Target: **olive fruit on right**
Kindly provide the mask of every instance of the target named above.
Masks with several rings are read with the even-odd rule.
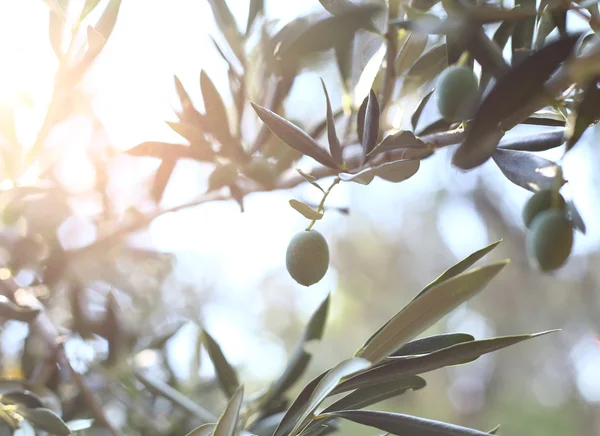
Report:
[[[310,286],[320,281],[324,276],[328,269],[329,263],[329,250],[327,242],[320,232],[313,230],[298,232],[290,241],[287,249],[286,258],[286,267],[291,277],[300,284],[306,286]]]
[[[464,66],[453,65],[444,70],[441,74],[437,82],[437,89],[438,97],[437,104],[440,114],[447,120],[453,122],[464,121],[471,118],[479,101],[478,79],[474,72],[470,69]]]
[[[523,220],[526,227],[530,228],[531,224],[536,216],[542,212],[552,208],[552,197],[556,192],[548,188],[537,192],[528,200],[523,210]],[[563,196],[559,193],[556,193],[558,201],[556,209],[560,210],[564,212],[566,209],[566,203]]]
[[[556,209],[551,209],[542,212],[537,215],[532,222],[527,236],[526,243],[527,253],[530,259],[543,271],[551,271],[559,268],[565,263],[571,252],[573,244],[574,236],[573,228],[564,211]]]

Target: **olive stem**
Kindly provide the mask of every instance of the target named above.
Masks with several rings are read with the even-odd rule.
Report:
[[[328,196],[332,190],[334,186],[340,183],[341,179],[338,177],[336,177],[333,182],[324,194],[324,195],[322,199],[317,208],[317,212],[321,212],[324,211],[324,204]],[[310,231],[316,222],[318,220],[312,220],[310,224],[306,229],[306,231]]]

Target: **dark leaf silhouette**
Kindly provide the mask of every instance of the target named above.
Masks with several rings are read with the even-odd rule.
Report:
[[[452,161],[455,166],[464,169],[471,169],[482,164],[492,156],[503,134],[498,127],[498,123],[509,117],[514,111],[523,106],[543,92],[545,82],[558,67],[571,53],[579,37],[576,35],[553,42],[529,56],[512,69],[499,80],[482,102],[472,123],[467,131],[467,136],[455,153]]]
[[[329,415],[339,417],[393,434],[399,435],[412,434],[422,436],[485,436],[487,433],[438,421],[431,420],[397,413],[366,410],[348,410],[329,413]]]
[[[565,141],[565,132],[563,128],[550,131],[545,131],[534,136],[530,135],[509,136],[502,139],[498,146],[501,149],[536,152],[547,150],[561,146]]]
[[[364,162],[371,151],[372,151],[377,143],[380,126],[380,112],[379,103],[375,93],[371,88],[368,98],[365,113],[362,142],[363,152],[363,160]]]
[[[498,149],[493,155],[493,159],[507,179],[519,186],[530,191],[535,192],[544,189],[549,189],[555,186],[555,179],[558,169],[558,164],[530,153],[519,151],[504,149]]]
[[[252,103],[252,106],[260,118],[274,134],[291,147],[312,158],[324,165],[335,169],[336,165],[332,157],[313,139],[305,132],[290,122],[271,111],[256,104]]]
[[[600,121],[600,77],[590,81],[584,91],[583,96],[575,109],[575,119],[573,123],[573,128],[567,141],[567,151],[573,148],[579,140],[588,127]]]
[[[342,165],[343,161],[342,154],[342,148],[336,132],[334,115],[332,109],[331,104],[327,90],[325,84],[321,78],[321,81],[326,100],[326,107],[327,105],[326,114],[327,135],[331,156],[332,156],[337,165]]]
[[[418,123],[424,109],[435,90],[435,88],[434,88],[426,94],[422,99],[417,108],[411,117],[411,125],[413,129],[413,131],[416,131]]]

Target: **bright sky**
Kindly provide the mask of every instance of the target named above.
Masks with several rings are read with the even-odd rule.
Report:
[[[86,81],[86,90],[94,94],[93,107],[106,129],[110,143],[123,150],[147,140],[181,141],[163,122],[174,118],[172,110],[177,104],[172,75],[180,78],[194,101],[200,102],[198,74],[203,67],[221,89],[226,87],[225,65],[218,59],[208,37],[213,25],[208,1],[198,0],[123,0],[121,12],[111,40]],[[248,197],[245,214],[240,214],[235,203],[216,203],[162,217],[151,225],[149,235],[156,248],[179,253],[178,276],[183,282],[200,283],[207,270],[214,269],[219,275],[218,299],[206,310],[207,325],[224,344],[233,361],[242,362],[249,353],[247,349],[227,341],[226,337],[237,337],[245,347],[258,346],[258,342],[274,345],[253,331],[263,309],[257,290],[266,273],[285,271],[284,256],[287,243],[293,234],[306,226],[306,221],[288,206],[288,200],[316,194],[311,186],[291,191]],[[34,102],[32,112],[21,102],[18,134],[23,143],[31,143],[49,98],[56,61],[48,40],[48,6],[41,0],[0,0],[0,105],[30,99]],[[364,215],[373,223],[392,232],[400,232],[404,215],[427,202],[427,197],[442,187],[453,186],[457,195],[473,190],[482,181],[500,193],[505,209],[515,224],[520,226],[520,211],[528,193],[504,180],[497,168],[488,163],[483,169],[464,174],[450,168],[447,153],[440,154],[424,163],[417,176],[399,185],[377,181],[367,188],[359,186],[339,186],[331,196],[331,204],[350,207],[353,214]],[[444,202],[437,224],[448,247],[458,260],[490,242],[486,227],[468,199],[458,196]],[[566,177],[571,180],[572,194],[589,226],[587,238],[577,236],[575,253],[581,253],[598,247],[600,229],[591,218],[600,216],[597,193],[588,182],[595,172],[594,164],[586,159],[586,143],[571,153],[565,163]],[[73,189],[93,183],[93,169],[76,148],[89,141],[91,127],[82,120],[74,123],[55,140],[75,151],[68,155],[66,184]],[[206,172],[199,172],[199,165],[186,163],[179,168],[167,190],[168,206],[191,200],[206,189]],[[331,269],[324,281],[307,290],[290,282],[283,291],[292,293],[307,316],[330,289],[335,289],[336,273]],[[312,93],[318,80],[317,74],[307,74],[293,92],[292,99],[300,97],[302,114],[324,110],[324,101],[320,91]],[[317,0],[293,1],[267,0],[269,15],[287,20],[318,4]],[[123,171],[119,188],[124,196],[136,196],[141,174],[149,176],[156,164],[129,167],[141,171]],[[347,219],[331,212],[317,227],[330,240],[345,230]],[[231,0],[230,4],[240,22],[245,22],[247,0]],[[280,347],[273,353],[273,372],[284,363]],[[265,373],[265,363],[262,359],[250,370]]]

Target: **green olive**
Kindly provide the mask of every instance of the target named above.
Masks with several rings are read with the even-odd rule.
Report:
[[[235,165],[231,163],[228,163],[223,165],[218,165],[209,177],[208,185],[210,191],[216,190],[228,185],[232,184],[235,180],[237,176],[237,169]]]
[[[298,232],[290,241],[287,249],[286,258],[286,266],[288,271],[292,278],[300,284],[306,286],[310,286],[320,281],[324,276],[328,269],[329,263],[329,250],[327,242],[320,232],[313,230]]]
[[[527,235],[526,246],[529,258],[543,271],[551,271],[559,268],[565,263],[571,252],[574,238],[572,226],[564,212],[556,209],[542,211],[534,219]]]
[[[449,121],[455,122],[467,120],[472,116],[479,100],[478,79],[472,70],[463,66],[454,65],[447,68],[440,76],[437,83],[437,88],[438,98],[437,103],[440,114]]]
[[[552,208],[552,198],[554,191],[550,189],[544,189],[533,194],[533,195],[527,202],[523,210],[523,220],[526,227],[530,228],[532,222],[536,216],[542,212]],[[563,196],[559,193],[557,193],[557,197],[558,201],[556,207],[559,210],[564,211],[566,208],[566,203]]]

